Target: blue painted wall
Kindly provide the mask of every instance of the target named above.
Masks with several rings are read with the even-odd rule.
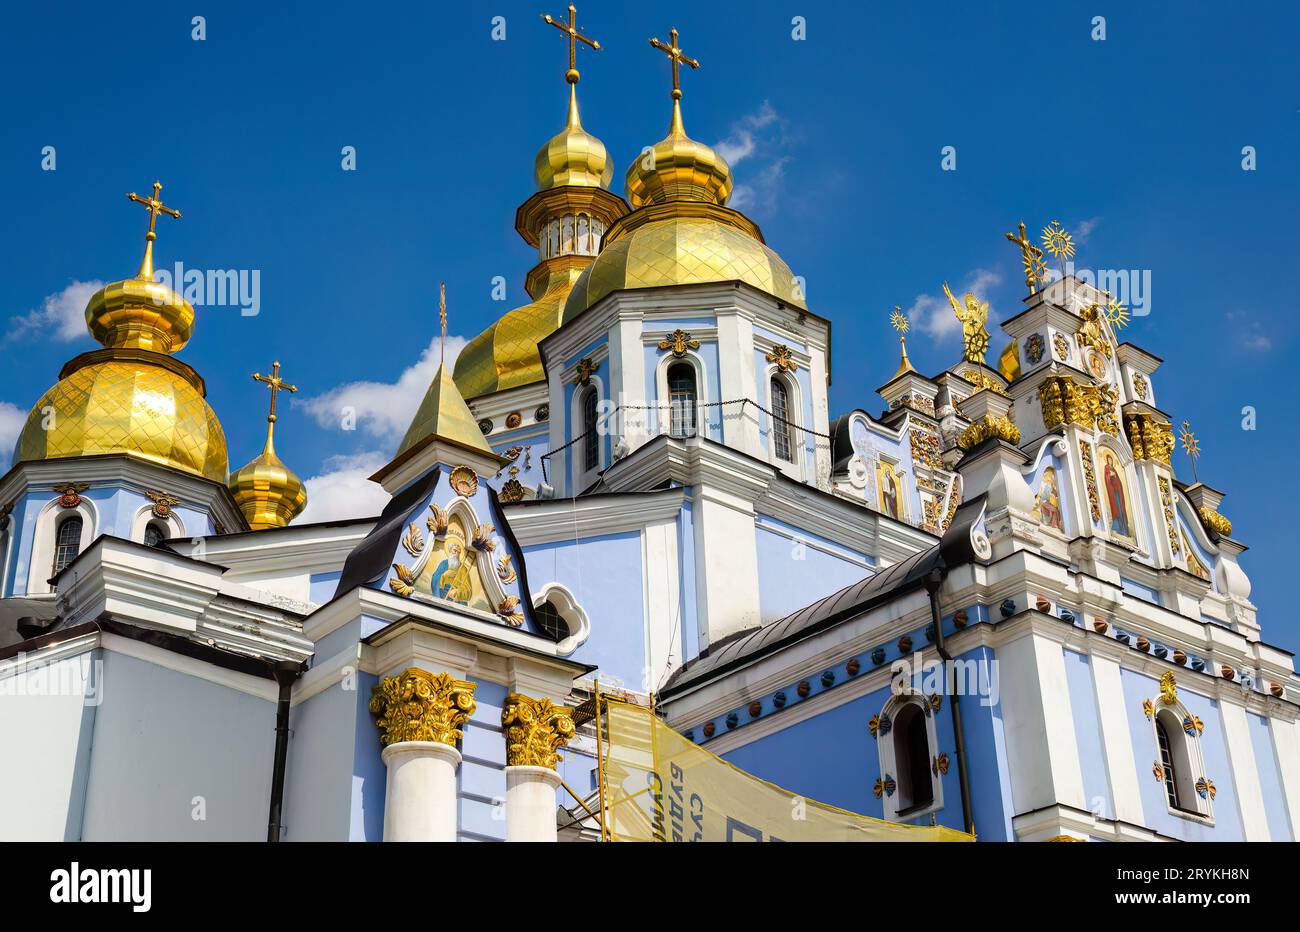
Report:
[[[1089,657],[1076,651],[1063,650],[1077,748],[1078,747],[1084,790],[1089,809],[1101,818],[1116,819],[1114,800],[1109,782],[1098,708]]]
[[[1288,810],[1285,797],[1280,769],[1267,719],[1255,713],[1247,712],[1247,720],[1268,823],[1271,841],[1293,841]]]
[[[768,622],[784,617],[818,599],[873,574],[872,560],[868,557],[764,515],[757,516],[756,539],[761,620]]]
[[[646,658],[641,532],[632,531],[573,540],[534,545],[524,549],[530,587],[537,593],[548,582],[558,582],[567,587],[587,612],[592,624],[592,631],[588,641],[576,650],[571,659],[599,666],[603,678],[615,677],[640,689]]]

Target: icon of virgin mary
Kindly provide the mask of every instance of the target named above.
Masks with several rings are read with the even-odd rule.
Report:
[[[1110,528],[1111,532],[1124,537],[1132,537],[1131,523],[1127,512],[1125,491],[1113,454],[1107,453],[1104,457],[1103,479],[1106,491],[1109,513],[1111,517]]]

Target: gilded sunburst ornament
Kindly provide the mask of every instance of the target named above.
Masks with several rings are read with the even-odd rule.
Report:
[[[1044,249],[1061,263],[1075,255],[1075,247],[1071,234],[1060,225],[1059,221],[1053,219],[1048,226],[1043,228],[1041,240]]]
[[[907,317],[901,311],[901,307],[896,305],[894,311],[890,317],[890,322],[893,328],[901,334],[906,334],[910,328],[910,323]]]
[[[1114,329],[1122,329],[1128,325],[1131,315],[1126,305],[1112,299],[1107,304],[1102,313]]]

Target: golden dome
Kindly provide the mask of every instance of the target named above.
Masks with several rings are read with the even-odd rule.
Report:
[[[172,289],[158,282],[134,278],[107,284],[89,299],[85,315],[88,328],[92,336],[105,346],[134,348],[166,353],[176,352],[185,346],[192,334],[195,316],[194,308]]]
[[[275,454],[273,441],[277,396],[280,391],[297,392],[297,387],[286,383],[280,375],[280,364],[278,360],[273,363],[271,374],[265,376],[258,372],[251,374],[254,380],[265,384],[271,392],[266,439],[262,453],[230,476],[229,486],[234,499],[252,530],[284,527],[305,509],[307,498],[304,484]]]
[[[675,203],[672,212],[658,217],[655,207],[646,207],[626,218],[646,221],[634,227],[616,225],[607,236],[605,248],[575,284],[564,309],[563,322],[568,323],[609,294],[620,290],[732,281],[744,282],[794,307],[806,308],[790,269],[776,253],[740,227],[758,230],[736,212],[717,207],[707,208],[695,215],[685,204]]]
[[[613,164],[602,141],[584,130],[580,122],[575,83],[571,83],[568,116],[565,128],[541,147],[535,158],[535,176],[538,189],[543,191],[562,186],[608,188],[613,175]]]
[[[730,168],[724,158],[711,148],[688,137],[683,128],[680,100],[675,97],[668,136],[653,146],[650,154],[640,156],[629,169],[626,180],[627,199],[634,209],[672,199],[701,201],[724,206],[734,186]]]
[[[204,398],[203,382],[189,366],[167,357],[159,357],[163,362],[153,362],[144,351],[113,349],[83,354],[66,365],[59,381],[41,397],[30,413],[15,450],[14,462],[107,454],[125,454],[225,483],[228,463],[225,436],[217,417]]]
[[[454,369],[454,381],[463,398],[474,398],[494,392],[542,381],[544,374],[538,343],[559,328],[565,303],[574,284],[591,259],[572,255],[567,262],[551,260],[535,301],[509,312],[472,340],[458,355]]]
[[[225,483],[228,469],[227,446],[221,425],[205,399],[204,382],[191,367],[167,355],[182,348],[192,336],[195,309],[173,290],[152,280],[156,220],[160,214],[179,219],[181,213],[160,201],[161,183],[154,182],[152,197],[127,196],[148,209],[151,218],[143,258],[136,278],[108,284],[89,299],[85,315],[89,332],[106,348],[82,354],[66,364],[57,383],[43,395],[31,411],[15,448],[14,463],[92,455],[123,454]]]
[[[261,454],[231,474],[229,486],[236,502],[252,530],[284,527],[306,508],[307,497],[304,483],[275,454],[272,436],[273,423],[269,426],[265,447]]]

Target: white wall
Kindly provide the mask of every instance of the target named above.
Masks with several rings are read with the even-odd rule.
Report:
[[[91,672],[102,652],[89,649],[82,654],[0,679],[0,747],[5,766],[0,767],[0,841],[45,841],[76,840],[80,838],[86,769],[96,709],[85,697],[99,680]]]
[[[112,651],[104,651],[104,701],[95,714],[82,840],[263,840],[266,834],[274,741],[275,703]]]

